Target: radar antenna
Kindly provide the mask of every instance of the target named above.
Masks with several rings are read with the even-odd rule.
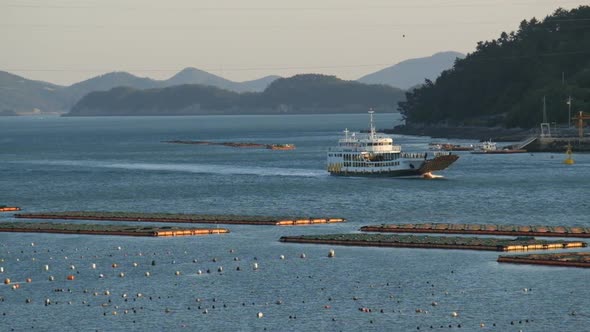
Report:
[[[370,137],[373,138],[375,137],[375,129],[373,120],[373,116],[374,112],[371,107],[371,109],[367,112],[369,113],[370,121]]]

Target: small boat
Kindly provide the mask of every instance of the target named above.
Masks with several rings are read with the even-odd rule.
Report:
[[[465,146],[455,144],[451,144],[447,143],[441,145],[441,150],[448,151],[471,151],[475,149],[473,145]]]
[[[528,151],[524,149],[511,149],[507,147],[501,148],[503,149],[498,149],[496,143],[489,140],[490,141],[485,141],[478,145],[475,150],[470,153],[475,154],[506,154],[521,153],[525,153]]]
[[[420,176],[427,178],[436,178],[431,172],[446,169],[460,157],[449,152],[435,152],[430,159],[428,153],[414,152],[403,152],[401,145],[394,145],[392,138],[382,134],[377,134],[373,122],[373,111],[369,111],[370,121],[370,129],[368,133],[351,133],[347,130],[344,131],[344,137],[338,140],[338,147],[330,148],[327,153],[327,170],[331,175],[348,176],[381,176],[385,177]]]

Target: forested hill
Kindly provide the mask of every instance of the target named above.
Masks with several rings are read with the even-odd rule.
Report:
[[[341,80],[333,76],[306,74],[274,80],[262,93],[238,93],[206,85],[188,85],[142,90],[130,88],[116,88],[103,92],[92,92],[81,99],[67,115],[72,116],[133,115],[177,115],[222,114],[329,113],[364,112],[370,107],[380,111],[395,111],[396,104],[405,97],[403,90],[384,85],[368,85],[357,82]]]
[[[569,95],[573,98],[572,113],[579,111],[590,111],[590,6],[581,6],[570,11],[559,9],[541,21],[534,18],[528,21],[523,20],[516,32],[502,33],[498,39],[478,43],[475,51],[462,59],[458,59],[452,69],[443,72],[435,82],[427,81],[422,87],[406,93],[406,101],[399,102],[399,108],[409,125],[449,125],[453,126],[470,125],[497,126],[530,128],[538,125],[542,119],[542,100],[545,95],[549,122],[566,123],[568,116],[568,106],[566,102]]]

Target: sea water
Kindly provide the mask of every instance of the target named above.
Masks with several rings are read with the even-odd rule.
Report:
[[[586,269],[498,264],[496,252],[390,248],[370,248],[278,243],[283,235],[350,233],[370,224],[435,222],[590,226],[590,155],[574,153],[575,165],[563,165],[564,154],[474,155],[460,151],[460,159],[436,180],[332,177],[325,171],[326,150],[336,144],[344,129],[359,131],[368,127],[368,116],[360,115],[319,115],[79,118],[39,117],[0,118],[0,204],[21,206],[24,212],[89,210],[287,216],[345,217],[348,223],[299,227],[209,225],[231,229],[231,234],[175,238],[138,238],[111,236],[0,233],[0,279],[8,278],[22,286],[18,290],[0,284],[0,331],[49,330],[251,330],[402,331],[456,329],[475,330],[526,331],[586,330],[590,324],[590,271]],[[291,143],[298,149],[286,151],[162,143],[169,140],[205,140],[217,142]],[[433,138],[394,135],[394,141],[408,151],[425,151]],[[377,128],[390,128],[401,121],[398,114],[376,114]],[[0,213],[0,221],[15,221],[11,213]],[[476,141],[454,140],[450,143],[472,144]],[[335,249],[335,258],[327,258],[330,249]]]

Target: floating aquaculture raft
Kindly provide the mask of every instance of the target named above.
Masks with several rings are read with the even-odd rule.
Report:
[[[19,211],[22,210],[18,207],[13,207],[2,205],[0,205],[0,212],[6,212],[15,211]]]
[[[501,256],[498,258],[498,262],[507,263],[528,264],[547,265],[556,266],[579,267],[590,268],[590,252],[576,252],[574,253],[566,253],[544,254],[514,255],[516,256]]]
[[[15,222],[11,223],[0,223],[0,232],[21,232],[44,233],[78,234],[97,235],[113,235],[154,237],[177,236],[188,236],[229,233],[228,229],[218,228],[213,229],[201,228],[156,227],[136,227],[120,225],[79,224],[45,223],[30,223]]]
[[[481,224],[463,224],[441,223],[421,223],[419,224],[386,224],[361,227],[360,231],[371,232],[415,233],[435,233],[458,234],[473,234],[523,236],[562,237],[569,237],[586,238],[590,237],[590,227],[563,226],[507,225]]]
[[[281,242],[288,242],[322,244],[357,246],[396,247],[450,249],[484,250],[499,251],[514,251],[537,250],[557,249],[585,247],[587,243],[576,241],[553,241],[539,240],[529,237],[523,238],[509,239],[466,237],[451,237],[429,236],[373,234],[332,234],[330,235],[317,235],[287,236],[279,238]]]
[[[113,212],[85,211],[74,211],[72,212],[50,212],[19,214],[15,214],[15,218],[40,219],[81,220],[118,221],[141,222],[193,223],[234,224],[261,225],[292,226],[330,223],[345,222],[344,218],[301,218],[257,216],[227,215],[176,214],[160,213]]]

